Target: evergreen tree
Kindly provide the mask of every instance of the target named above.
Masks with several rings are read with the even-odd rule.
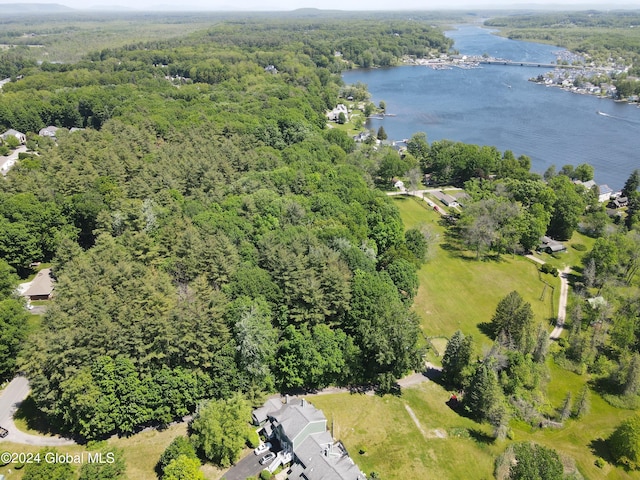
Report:
[[[630,197],[632,194],[636,193],[640,185],[640,169],[635,169],[626,181],[622,190],[622,196],[626,197]]]
[[[472,338],[466,336],[458,329],[448,341],[442,360],[442,372],[443,380],[454,387],[461,388],[464,386],[470,374],[472,350],[473,350]]]
[[[513,291],[500,301],[492,318],[490,323],[490,327],[493,334],[502,344],[508,348],[515,349],[523,353],[531,353],[535,347],[535,329],[533,313],[530,304],[524,301],[517,291]]]
[[[383,126],[380,126],[377,132],[376,138],[381,141],[386,140],[388,137],[386,132]]]
[[[563,402],[563,404],[560,410],[560,419],[561,421],[565,421],[567,419],[571,416],[572,402],[572,397],[571,392],[568,392]]]
[[[492,425],[497,426],[502,422],[506,412],[504,401],[504,396],[496,374],[493,368],[493,362],[491,358],[488,358],[479,365],[476,370],[470,381],[469,386],[466,390],[464,398],[464,407],[479,421],[489,421]]]
[[[589,412],[590,407],[589,390],[586,384],[581,390],[578,395],[573,413],[574,418],[581,418]]]

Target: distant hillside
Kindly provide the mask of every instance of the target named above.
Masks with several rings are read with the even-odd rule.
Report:
[[[76,10],[69,7],[59,4],[26,3],[28,4],[10,3],[4,4],[3,2],[0,6],[0,16],[15,14],[15,15],[26,14],[40,14],[63,13],[71,12]]]

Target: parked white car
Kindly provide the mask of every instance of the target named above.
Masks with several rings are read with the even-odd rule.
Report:
[[[269,453],[260,459],[259,462],[262,465],[266,464],[272,461],[276,458],[276,454],[272,452],[269,452]]]
[[[269,450],[272,446],[271,443],[267,442],[268,443],[261,443],[258,447],[254,449],[254,454],[256,455],[260,455],[265,452]]]

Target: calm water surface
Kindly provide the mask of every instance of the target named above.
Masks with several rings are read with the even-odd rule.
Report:
[[[589,163],[595,167],[596,182],[620,189],[634,168],[640,168],[638,141],[640,137],[640,108],[590,96],[573,94],[559,89],[536,84],[527,80],[549,70],[535,67],[486,65],[477,69],[433,70],[423,66],[405,66],[386,69],[356,70],[343,73],[346,83],[362,82],[367,84],[374,103],[385,100],[388,113],[398,116],[370,120],[368,127],[376,129],[382,124],[390,139],[409,138],[414,132],[426,132],[428,141],[447,139],[469,143],[495,146],[501,151],[512,150],[516,156],[524,154],[532,158],[532,170],[542,173],[553,163],[559,168],[566,164]],[[515,41],[492,35],[490,30],[466,24],[447,34],[456,41],[454,46],[461,54],[480,55],[486,53],[494,57],[533,62],[553,62],[560,47]]]

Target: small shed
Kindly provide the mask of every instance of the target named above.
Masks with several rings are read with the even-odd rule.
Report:
[[[24,293],[23,295],[32,301],[37,300],[49,300],[53,293],[55,281],[51,275],[51,268],[46,268],[39,271],[29,287]]]

